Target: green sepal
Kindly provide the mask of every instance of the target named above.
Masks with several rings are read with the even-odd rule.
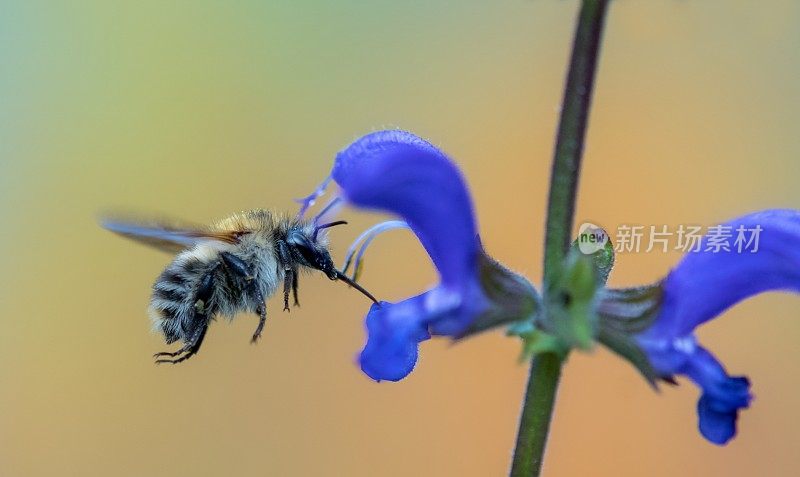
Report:
[[[592,259],[576,250],[571,250],[566,259],[564,265],[547,285],[545,298],[548,309],[546,320],[542,322],[542,328],[564,342],[571,347],[587,350],[593,347],[597,330],[597,315],[595,311],[597,292],[602,286],[597,277],[597,271]]]
[[[663,290],[660,283],[643,286],[620,289],[606,289],[602,290],[598,306],[598,313],[601,318],[601,322],[607,326],[628,334],[640,333],[650,327],[657,316],[661,305]]]
[[[560,340],[554,336],[537,329],[532,320],[525,320],[511,325],[507,331],[507,336],[517,336],[523,340],[523,345],[521,353],[519,357],[519,362],[521,363],[530,361],[535,355],[543,353],[553,353],[558,355],[563,359],[568,354],[569,348]]]
[[[638,345],[634,337],[651,326],[657,315],[660,308],[663,290],[659,283],[651,285],[624,289],[605,289],[601,292],[601,296],[598,307],[599,323],[598,339],[602,344],[634,366],[645,379],[656,389],[659,380],[664,380],[670,382],[671,377],[659,375],[652,365],[644,352]]]
[[[513,272],[489,256],[481,250],[478,257],[479,279],[482,290],[489,303],[488,309],[475,319],[468,329],[456,338],[460,339],[493,328],[515,322],[533,319],[541,310],[541,298],[539,294],[529,281],[520,275]]]
[[[602,284],[606,283],[615,263],[615,254],[614,247],[610,239],[607,240],[602,248],[592,253],[587,254],[580,251],[579,240],[581,240],[580,234],[579,237],[574,240],[571,246],[571,252],[579,252],[588,257],[593,261],[597,271],[597,278]],[[599,229],[607,236],[608,236],[604,229]]]
[[[655,371],[643,350],[640,348],[632,337],[612,328],[605,326],[601,323],[598,333],[598,341],[610,350],[624,359],[634,366],[653,388],[658,389],[658,381],[661,376]]]

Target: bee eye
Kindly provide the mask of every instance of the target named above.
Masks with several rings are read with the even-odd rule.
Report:
[[[296,251],[300,254],[303,259],[309,264],[313,266],[319,266],[319,257],[315,247],[309,238],[303,233],[296,231],[292,231],[287,236],[286,242]]]

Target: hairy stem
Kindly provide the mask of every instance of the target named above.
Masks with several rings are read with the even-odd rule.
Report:
[[[583,0],[573,46],[571,60],[563,100],[559,127],[552,166],[546,227],[544,273],[546,280],[561,264],[570,243],[576,197],[584,142],[605,15],[607,10],[608,0]]]
[[[560,377],[562,361],[560,356],[550,353],[538,355],[532,362],[522,415],[520,420],[516,446],[511,472],[511,477],[519,477],[538,476],[540,472],[558,383]]]
[[[565,89],[552,167],[548,203],[544,260],[544,287],[562,264],[570,243],[583,147],[604,23],[609,0],[582,0]],[[515,477],[539,476],[552,415],[553,406],[561,372],[562,358],[554,354],[540,354],[532,361],[510,476]]]

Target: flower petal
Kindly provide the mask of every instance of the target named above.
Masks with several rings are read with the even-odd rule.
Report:
[[[392,213],[405,220],[417,236],[438,270],[444,285],[459,287],[464,278],[475,274],[477,252],[479,247],[471,200],[460,172],[451,160],[431,144],[408,132],[397,130],[375,132],[362,137],[341,151],[336,158],[332,176],[341,188],[346,199],[355,206]]]
[[[698,404],[699,428],[703,436],[710,441],[719,445],[727,443],[736,434],[736,425],[739,409],[747,408],[752,398],[749,391],[749,381],[743,377],[730,377],[712,354],[702,347],[698,346],[686,364],[685,374],[704,390]]]
[[[746,399],[748,404],[737,407],[733,407],[715,400],[707,394],[702,395],[697,405],[700,432],[708,440],[718,445],[724,445],[735,436],[739,409],[748,407],[751,398],[749,392],[749,381],[744,377],[731,377],[725,382],[725,386],[734,390],[734,399]]]
[[[640,339],[639,344],[648,355],[652,365],[665,375],[681,374],[686,376],[703,390],[697,406],[700,433],[708,440],[719,445],[727,443],[736,434],[736,422],[739,410],[748,407],[752,398],[749,389],[749,381],[744,377],[732,377],[727,374],[724,368],[713,355],[697,343],[693,336],[690,336],[670,341],[655,341]]]
[[[372,306],[366,318],[367,342],[359,357],[359,361],[362,371],[376,381],[386,380],[397,381],[405,377],[414,369],[418,356],[418,344],[430,337],[425,326],[421,322],[420,318],[425,317],[424,305],[425,293],[395,304],[385,302]]]
[[[664,296],[661,313],[648,334],[661,337],[677,337],[690,334],[694,328],[711,319],[738,302],[758,293],[773,290],[785,290],[800,291],[800,210],[767,210],[737,218],[723,225],[732,231],[730,251],[708,249],[710,236],[706,234],[701,243],[701,251],[688,253],[663,282]],[[739,251],[733,245],[738,229],[752,230],[761,229],[758,234],[758,249],[752,253],[753,247]]]
[[[485,255],[478,238],[471,199],[458,167],[436,147],[409,132],[392,130],[373,133],[356,140],[337,155],[331,177],[339,184],[344,198],[355,207],[377,210],[399,216],[417,236],[439,272],[440,283],[426,292],[394,304],[385,302],[371,308],[366,320],[368,339],[359,359],[363,371],[375,380],[400,380],[412,371],[418,356],[418,344],[433,334],[460,338],[509,322],[529,317],[538,306],[538,294],[528,282]],[[364,235],[368,241],[385,226],[379,226]]]
[[[385,380],[397,381],[408,375],[414,368],[418,355],[418,344],[434,335],[457,336],[482,313],[490,307],[480,288],[476,284],[467,288],[464,293],[454,293],[442,286],[435,287],[421,294],[394,304],[385,302],[371,307],[366,319],[368,338],[359,360],[362,369],[368,376],[377,381]]]
[[[693,334],[694,329],[740,301],[759,293],[772,290],[800,291],[800,211],[775,209],[749,214],[721,225],[715,233],[704,236],[697,252],[688,253],[662,283],[663,298],[660,310],[652,326],[636,337],[638,343],[647,354],[652,366],[663,375],[681,374],[690,378],[704,391],[698,403],[699,427],[704,437],[716,444],[725,444],[735,435],[738,410],[748,407],[751,400],[748,378],[728,376],[723,367],[709,352],[697,344]],[[730,233],[727,238],[728,250],[714,245],[714,234],[718,238]],[[737,243],[741,235],[745,243]]]

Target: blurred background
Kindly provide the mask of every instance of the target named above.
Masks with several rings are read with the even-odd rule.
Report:
[[[496,331],[454,346],[443,340],[424,343],[419,368],[404,382],[374,384],[353,363],[364,339],[362,320],[369,304],[358,294],[319,275],[305,280],[301,288],[302,308],[282,314],[280,299],[270,301],[267,332],[257,346],[249,346],[255,316],[214,324],[200,355],[180,366],[154,367],[150,354],[167,348],[145,317],[151,284],[171,257],[112,235],[96,226],[99,211],[120,208],[207,222],[243,209],[263,207],[295,211],[293,199],[309,193],[329,171],[335,153],[361,134],[385,127],[404,127],[438,144],[460,164],[469,180],[486,246],[501,261],[539,283],[549,163],[578,1],[505,0],[446,2],[5,1],[0,16],[0,296],[0,475],[237,476],[500,476],[509,465],[528,366],[516,364],[519,344]],[[712,224],[759,208],[800,206],[800,134],[800,3],[787,0],[758,4],[743,0],[618,0],[611,7],[589,131],[577,217],[615,230],[618,224]],[[748,300],[700,330],[700,339],[736,374],[750,375],[757,400],[740,418],[740,435],[725,448],[704,442],[696,429],[696,389],[687,383],[655,394],[629,366],[603,350],[570,356],[558,399],[544,472],[550,476],[795,475],[800,469],[800,393],[798,297],[774,293]],[[363,282],[379,297],[392,301],[419,292],[436,279],[424,252],[408,233],[395,231],[376,242],[368,256]],[[652,252],[620,255],[610,283],[619,287],[660,279],[681,255]],[[337,263],[352,238],[381,216],[344,211],[351,225],[331,231]]]

